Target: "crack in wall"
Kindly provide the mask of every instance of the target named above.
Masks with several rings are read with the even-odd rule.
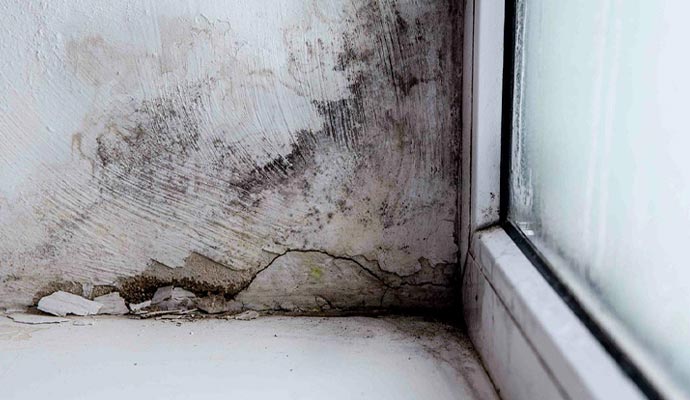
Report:
[[[273,308],[293,310],[313,307],[322,308],[317,299],[323,299],[329,309],[337,310],[360,309],[384,309],[387,305],[387,299],[407,298],[407,307],[414,308],[418,307],[446,305],[448,298],[438,301],[428,302],[430,298],[426,295],[430,288],[448,293],[453,291],[453,281],[443,282],[414,282],[415,275],[427,272],[423,269],[410,276],[402,278],[396,275],[394,280],[389,279],[392,274],[381,270],[377,261],[367,260],[363,262],[363,256],[347,256],[334,254],[322,249],[289,248],[273,257],[270,262],[260,269],[236,296],[245,304],[258,303],[260,309],[275,300]],[[322,273],[328,275],[329,281],[314,283],[312,281],[321,277]],[[356,294],[349,298],[340,291],[344,288]],[[364,293],[370,298],[357,298],[358,293]],[[285,289],[275,284],[285,282]],[[298,257],[294,260],[285,260],[290,257]],[[311,266],[315,262],[319,263],[318,267]],[[318,274],[312,274],[316,267]],[[280,267],[287,271],[278,271]]]
[[[352,262],[372,277],[379,281],[385,287],[394,289],[403,286],[409,286],[418,287],[431,286],[443,288],[447,288],[453,286],[452,282],[443,283],[431,282],[410,282],[409,279],[420,274],[423,270],[418,271],[410,275],[402,275],[398,273],[385,271],[381,268],[378,261],[369,259],[361,255],[349,256],[337,255],[321,249],[288,249],[273,258],[267,265],[259,269],[252,279],[242,290],[246,289],[256,277],[260,273],[275,263],[278,259],[291,253],[316,253],[325,255],[336,260],[342,260]],[[376,265],[378,270],[376,273],[357,259],[361,258]],[[392,283],[381,276],[393,277],[400,282]],[[429,264],[429,268],[436,268]],[[438,265],[447,265],[445,262]]]
[[[378,312],[387,308],[409,308],[448,307],[450,296],[434,298],[436,294],[453,292],[453,281],[433,282],[413,282],[417,275],[429,274],[427,270],[436,268],[429,263],[421,263],[423,268],[414,274],[404,277],[381,270],[377,260],[369,259],[361,255],[349,256],[335,254],[323,249],[288,248],[274,256],[264,265],[248,270],[241,270],[222,263],[198,252],[191,252],[181,267],[171,267],[152,259],[149,268],[139,275],[121,278],[113,285],[96,285],[59,281],[45,287],[34,297],[34,301],[54,290],[64,290],[90,298],[118,290],[129,303],[136,303],[150,299],[159,287],[174,285],[191,291],[199,296],[222,295],[228,300],[234,299],[242,303],[245,309],[309,312]],[[436,290],[429,296],[429,288]]]

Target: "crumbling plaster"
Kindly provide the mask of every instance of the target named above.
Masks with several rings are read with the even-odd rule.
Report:
[[[35,304],[37,297],[57,289],[98,295],[115,288],[132,298],[149,296],[157,283],[175,283],[196,291],[220,293],[241,300],[247,308],[297,311],[443,307],[452,303],[457,249],[455,238],[459,126],[460,2],[427,0],[289,1],[1,1],[0,6],[0,277],[0,308]]]

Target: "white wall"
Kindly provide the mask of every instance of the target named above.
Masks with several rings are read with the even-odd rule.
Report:
[[[247,287],[258,272],[298,258],[294,281],[340,279],[355,273],[374,277],[351,290],[371,290],[371,296],[359,303],[345,302],[343,307],[448,305],[456,255],[454,232],[457,167],[459,15],[452,2],[422,1],[120,1],[58,1],[30,2],[2,0],[0,4],[0,281],[0,306],[29,305],[41,294],[59,287],[75,290],[85,285],[140,285],[141,281],[124,278],[171,276],[157,271],[161,266],[180,267],[172,276],[193,276],[198,284],[217,283],[231,295]],[[322,300],[296,305],[286,300],[284,305],[264,301],[262,307],[323,307]],[[315,253],[327,256],[314,265]],[[340,295],[324,289],[323,297]]]

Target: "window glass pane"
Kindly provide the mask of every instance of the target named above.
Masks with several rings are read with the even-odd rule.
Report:
[[[690,392],[690,109],[690,1],[583,0],[579,1],[523,0],[518,3],[511,178],[510,220],[527,236],[550,265],[596,318],[641,365],[646,373],[672,376],[678,385]]]

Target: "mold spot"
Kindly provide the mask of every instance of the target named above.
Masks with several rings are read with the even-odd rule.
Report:
[[[279,155],[267,163],[262,166],[256,167],[244,178],[233,182],[233,185],[238,187],[247,192],[258,192],[271,185],[285,183],[288,178],[296,174],[304,172],[314,162],[313,158],[320,139],[313,132],[306,130],[300,130],[295,136],[295,140],[291,147],[291,152],[284,156]]]
[[[115,164],[124,172],[142,171],[146,172],[162,163],[170,163],[186,159],[193,150],[198,150],[197,142],[200,136],[199,122],[197,116],[201,100],[200,88],[191,88],[186,90],[178,89],[178,93],[172,93],[166,97],[161,97],[151,100],[145,100],[135,107],[132,113],[115,121],[108,121],[105,132],[97,137],[97,155],[102,167],[106,168]]]
[[[323,275],[323,271],[321,268],[317,267],[312,267],[309,274],[313,279],[320,280]]]
[[[403,33],[407,32],[408,28],[408,24],[406,20],[401,16],[400,11],[396,9],[394,12],[395,16],[396,26],[399,31],[399,32]]]
[[[358,95],[349,98],[341,99],[334,101],[313,101],[320,115],[324,118],[323,133],[324,134],[338,144],[343,145],[350,149],[359,144],[362,125],[365,121],[365,113],[362,100]]]

